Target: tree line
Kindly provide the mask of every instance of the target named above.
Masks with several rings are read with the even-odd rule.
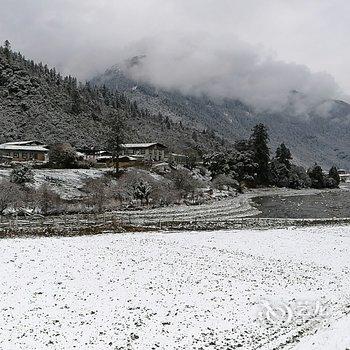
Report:
[[[307,170],[303,167],[292,163],[293,158],[290,149],[283,143],[279,145],[274,156],[271,157],[269,146],[269,137],[267,127],[262,124],[258,124],[252,130],[252,134],[247,140],[243,140],[236,142],[233,149],[227,153],[217,153],[206,156],[204,160],[205,165],[211,173],[214,180],[218,178],[222,181],[225,179],[229,182],[235,181],[237,189],[242,187],[269,186],[285,187],[294,189],[307,188],[335,188],[339,186],[340,180],[339,174],[337,169],[334,165],[330,170],[328,174],[324,173],[321,166],[316,163]]]

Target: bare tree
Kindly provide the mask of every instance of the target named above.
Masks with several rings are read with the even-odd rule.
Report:
[[[10,207],[12,206],[12,207],[16,205],[19,201],[21,196],[21,191],[19,186],[18,185],[6,180],[1,180],[0,183],[0,214],[3,215],[4,211]]]
[[[119,172],[119,157],[121,153],[122,149],[122,145],[124,141],[124,124],[125,114],[120,110],[116,110],[110,114],[107,125],[108,127],[106,137],[106,146],[109,152],[111,152],[112,157],[112,161],[114,165],[115,169],[115,173],[118,174]]]
[[[59,195],[50,189],[48,185],[44,184],[37,190],[39,208],[40,208],[42,214],[46,215],[51,213],[56,210],[57,210],[61,203],[61,199]]]
[[[103,178],[99,178],[95,179],[91,179],[87,180],[83,189],[87,196],[88,203],[92,205],[96,208],[99,213],[103,212],[111,196],[110,186],[107,179]]]

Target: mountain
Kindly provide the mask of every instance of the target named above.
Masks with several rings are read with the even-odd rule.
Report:
[[[159,88],[148,83],[133,80],[129,77],[128,68],[140,63],[143,57],[135,57],[123,64],[114,66],[102,74],[91,80],[91,84],[98,86],[104,86],[112,91],[117,90],[124,93],[127,98],[136,102],[142,108],[146,108],[152,113],[160,113],[174,121],[198,130],[210,129],[217,135],[231,142],[246,137],[250,132],[253,126],[261,122],[268,125],[272,152],[282,142],[286,143],[290,148],[297,163],[308,166],[316,162],[328,168],[334,164],[343,168],[350,168],[350,105],[342,101],[334,100],[323,101],[316,104],[306,112],[296,113],[296,106],[306,97],[296,91],[291,92],[290,104],[281,112],[257,112],[254,108],[236,100],[227,100],[216,101],[207,96],[197,96],[185,95],[178,91]]]
[[[76,79],[70,76],[63,77],[53,69],[49,68],[41,63],[37,64],[6,48],[0,47],[0,143],[28,139],[35,139],[50,144],[61,142],[68,142],[77,148],[94,146],[103,147],[105,142],[106,124],[111,114],[120,111],[125,115],[125,124],[126,142],[151,142],[155,141],[164,143],[172,150],[181,152],[197,150],[201,153],[223,148],[225,144],[221,139],[210,133],[197,133],[193,129],[172,121],[158,114],[156,110],[150,111],[139,107],[136,103],[131,101],[122,93],[92,86],[79,84]]]

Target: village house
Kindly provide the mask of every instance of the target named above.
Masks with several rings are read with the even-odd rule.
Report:
[[[183,154],[171,153],[168,156],[168,161],[171,162],[179,164],[184,164],[188,161],[189,157]]]
[[[133,144],[122,144],[120,153],[119,157],[120,167],[124,167],[141,165],[145,161],[150,161],[161,162],[166,160],[166,151],[167,147],[159,143],[137,143]],[[93,148],[89,149],[79,149],[79,152],[83,155],[83,159],[93,162],[100,163],[111,164],[113,159],[112,152],[108,150],[99,150]]]
[[[112,153],[107,151],[99,151],[96,156],[94,160],[98,163],[104,163],[108,165],[112,165],[113,159]],[[127,167],[140,164],[140,159],[135,158],[130,156],[119,156],[118,158],[120,167]]]
[[[348,171],[344,169],[339,169],[338,172],[341,182],[350,182],[350,171]]]
[[[17,142],[11,142],[0,144],[0,159],[6,159],[10,161],[14,161],[21,162],[31,161],[44,162],[48,160],[48,154],[49,150],[46,145],[40,142],[36,141],[21,141]]]
[[[165,152],[167,147],[162,144],[158,143],[137,143],[133,144],[122,144],[121,156],[130,156],[148,161],[165,161]]]

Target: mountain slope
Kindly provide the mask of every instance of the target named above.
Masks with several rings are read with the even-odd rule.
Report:
[[[179,123],[174,123],[158,115],[158,110],[154,114],[140,108],[129,100],[122,94],[104,89],[78,84],[76,79],[71,77],[64,78],[48,67],[25,59],[21,54],[12,52],[0,47],[0,142],[5,142],[23,139],[36,139],[51,144],[58,142],[69,142],[76,147],[103,147],[105,142],[106,124],[110,115],[118,110],[126,116],[125,120],[126,142],[161,141],[175,151],[188,151],[197,150],[203,152],[214,150],[223,147],[223,141],[207,133],[194,133],[192,129],[183,126]]]
[[[295,115],[295,112],[286,110],[282,113],[258,113],[252,108],[238,101],[232,100],[227,100],[216,102],[205,96],[197,97],[184,95],[177,91],[169,91],[161,89],[146,83],[134,81],[128,78],[128,74],[116,65],[103,74],[93,79],[91,83],[98,86],[105,86],[111,90],[117,90],[122,92],[130,99],[137,102],[139,106],[146,108],[155,113],[161,112],[165,116],[200,130],[205,129],[213,130],[222,137],[231,141],[246,137],[255,124],[262,122],[268,126],[271,140],[271,147],[273,151],[279,143],[284,142],[290,147],[297,163],[304,165],[310,165],[317,162],[324,166],[329,167],[334,164],[340,167],[350,168],[350,105],[341,101],[325,101],[315,107],[305,115]],[[293,98],[303,98],[293,91]]]

